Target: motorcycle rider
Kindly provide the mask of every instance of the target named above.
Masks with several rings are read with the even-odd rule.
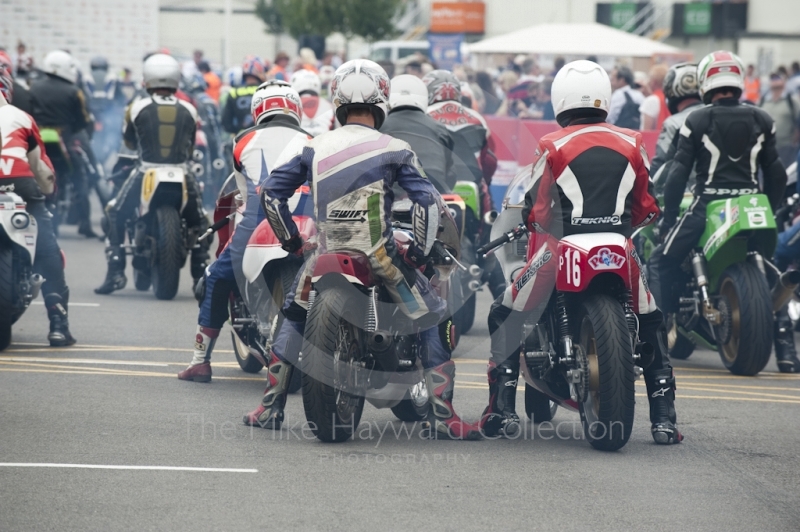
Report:
[[[250,111],[252,98],[258,87],[265,79],[265,65],[259,57],[253,56],[248,56],[242,66],[243,86],[232,88],[228,93],[223,107],[221,120],[223,129],[229,133],[236,135],[243,130],[254,126]]]
[[[369,258],[373,274],[381,278],[396,304],[413,320],[433,312],[443,317],[447,303],[436,295],[426,277],[417,269],[424,264],[434,242],[441,213],[446,213],[440,196],[418,167],[416,157],[407,143],[377,132],[385,119],[390,90],[389,78],[380,66],[369,60],[354,60],[340,66],[331,85],[337,118],[344,126],[309,140],[300,154],[272,172],[262,191],[262,203],[269,221],[285,250],[296,253],[309,248],[300,236],[287,203],[297,187],[311,180],[317,225],[324,251],[347,249],[364,252]],[[278,430],[283,420],[286,393],[292,372],[290,361],[300,352],[297,343],[304,331],[312,271],[317,260],[314,254],[298,275],[284,307],[285,319],[279,333],[268,370],[269,383],[259,408],[244,416],[245,424]],[[480,436],[475,427],[462,421],[455,413],[452,403],[455,366],[450,358],[451,348],[443,340],[444,334],[435,326],[422,332],[422,359],[431,406],[431,436],[475,439]],[[403,188],[413,203],[414,242],[401,257],[393,240],[389,213],[393,198],[392,187],[396,182]],[[379,199],[368,202],[381,210],[368,220],[338,219],[338,205],[367,209],[367,196]]]
[[[663,89],[668,108],[671,114],[664,122],[656,146],[656,153],[651,163],[651,174],[656,194],[660,195],[663,191],[672,161],[676,153],[680,130],[689,114],[703,105],[699,92],[699,87],[697,81],[697,65],[693,63],[680,63],[670,67],[664,80]],[[694,184],[693,174],[689,186]]]
[[[440,193],[450,193],[455,185],[456,177],[453,171],[453,158],[454,140],[449,130],[426,114],[428,106],[428,89],[418,77],[411,75],[399,75],[391,80],[390,111],[380,130],[381,132],[407,142],[417,156],[429,179]]]
[[[32,116],[33,114],[33,98],[30,93],[29,88],[24,79],[14,75],[15,68],[12,60],[5,51],[0,50],[0,68],[4,67],[10,72],[13,82],[14,106]]]
[[[154,54],[145,61],[143,68],[143,83],[148,95],[134,102],[126,109],[124,139],[127,148],[138,151],[141,164],[185,165],[191,160],[197,125],[197,112],[193,106],[175,96],[180,80],[180,66],[173,57],[163,54]],[[94,291],[99,294],[108,294],[125,287],[127,280],[125,273],[125,250],[122,246],[125,238],[125,224],[138,207],[144,173],[140,167],[132,172],[119,189],[115,198],[107,205],[108,229],[106,253],[108,270],[105,281]],[[208,223],[202,204],[199,188],[192,172],[186,172],[186,181],[188,200],[182,214],[189,228],[201,233],[205,231]],[[198,244],[191,252],[191,276],[196,280],[202,277],[208,261],[207,245]]]
[[[270,171],[281,161],[300,152],[306,140],[311,138],[300,126],[302,111],[301,97],[287,82],[273,80],[262,84],[253,96],[252,113],[255,126],[241,133],[236,139],[233,153],[235,174],[238,188],[246,206],[242,220],[237,226],[228,244],[215,262],[208,268],[197,290],[200,306],[193,357],[188,368],[178,373],[178,379],[199,382],[210,382],[212,375],[210,360],[213,348],[222,326],[228,318],[228,299],[231,292],[237,290],[237,272],[242,270],[242,256],[251,235],[264,217],[256,188],[263,188]]]
[[[291,86],[301,95],[303,106],[303,115],[301,127],[311,135],[316,136],[332,129],[334,124],[334,110],[332,104],[327,100],[320,97],[321,89],[321,81],[319,75],[310,70],[301,69],[293,73],[291,80]]]
[[[580,60],[565,65],[557,74],[552,84],[552,99],[558,123],[563,129],[542,137],[536,150],[531,185],[526,194],[523,221],[529,231],[529,262],[517,278],[493,304],[490,311],[491,355],[488,370],[490,399],[481,421],[485,435],[513,437],[519,430],[519,419],[515,411],[515,402],[523,324],[529,313],[538,321],[554,289],[558,261],[550,259],[556,255],[558,240],[568,235],[607,232],[618,233],[630,238],[634,229],[652,223],[660,212],[656,199],[652,196],[647,157],[640,133],[605,123],[611,97],[611,84],[607,73],[595,62]],[[666,337],[662,314],[658,309],[642,274],[638,255],[634,254],[630,272],[634,306],[640,326],[640,339],[655,347],[655,360],[644,370],[650,406],[651,432],[656,444],[680,443],[682,436],[677,428],[674,404],[675,381],[667,353]]]
[[[44,194],[51,194],[55,186],[54,170],[45,150],[36,122],[31,116],[12,105],[13,89],[12,68],[2,65],[0,69],[0,124],[1,138],[0,191],[16,192],[26,203],[26,210],[36,221],[38,232],[33,270],[44,277],[42,292],[50,323],[48,338],[51,347],[63,347],[73,345],[76,341],[69,331],[68,315],[69,291],[65,278],[61,250],[57,242],[51,215],[46,206]]]
[[[675,287],[679,283],[681,263],[697,244],[706,227],[706,208],[709,201],[764,191],[774,210],[782,201],[788,176],[777,154],[773,119],[764,111],[752,105],[744,105],[739,102],[744,86],[744,65],[739,57],[728,51],[717,51],[706,56],[698,65],[698,82],[705,107],[692,112],[681,128],[677,149],[665,186],[663,215],[658,225],[659,233],[666,236],[663,244],[656,248],[651,257],[650,279],[655,297],[668,316],[677,312],[679,294]],[[776,322],[776,357],[781,371],[797,371],[800,366],[793,348],[792,327],[779,318]],[[694,201],[678,222],[679,207],[693,167],[697,174],[697,183],[693,190]],[[763,170],[763,189],[759,184],[758,169]],[[791,334],[791,348],[778,340],[788,341]],[[674,320],[670,320],[670,328],[675,326]]]
[[[80,158],[75,152],[74,146],[79,144],[90,161],[85,165],[78,165],[84,169],[74,171],[70,177],[75,187],[76,210],[79,224],[78,233],[88,237],[96,236],[92,229],[90,219],[89,180],[96,172],[96,168],[87,168],[95,163],[89,134],[94,128],[93,120],[84,93],[78,83],[78,70],[74,58],[65,51],[57,50],[49,53],[45,58],[43,68],[45,75],[32,83],[30,92],[34,99],[34,117],[40,127],[49,127],[59,130],[73,160]]]
[[[93,57],[90,63],[91,74],[86,81],[87,92],[90,98],[92,111],[97,121],[95,134],[93,138],[93,146],[101,161],[106,161],[108,157],[117,152],[121,143],[124,110],[127,100],[115,76],[109,73],[109,65],[107,59],[102,56]]]

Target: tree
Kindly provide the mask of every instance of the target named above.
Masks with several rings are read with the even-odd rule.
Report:
[[[398,9],[405,0],[258,0],[256,4],[256,15],[265,22],[269,32],[277,34],[285,31],[296,38],[302,35],[319,35],[326,36],[338,31],[349,37],[360,36],[370,41],[388,38],[397,33],[393,22]]]

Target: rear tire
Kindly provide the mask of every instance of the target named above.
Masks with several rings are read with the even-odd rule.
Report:
[[[361,357],[364,348],[359,345],[359,330],[350,322],[342,318],[345,314],[355,323],[361,323],[357,305],[347,304],[351,300],[344,289],[332,288],[323,291],[318,295],[308,314],[303,347],[302,381],[304,410],[312,432],[323,442],[341,442],[350,439],[358,426],[363,410],[365,399],[363,395],[354,395],[343,389],[339,379],[348,376],[351,367],[347,362]]]
[[[737,263],[727,268],[722,274],[719,285],[720,297],[726,300],[730,310],[730,323],[731,329],[729,341],[723,345],[721,341],[718,348],[723,364],[734,375],[751,376],[758,374],[767,364],[770,358],[773,344],[773,317],[770,290],[765,277],[757,267],[748,263]]]
[[[553,419],[559,406],[546,395],[526,383],[525,388],[525,407],[528,418],[534,423],[550,422]]]
[[[152,273],[152,283],[155,295],[159,300],[170,300],[174,298],[179,288],[180,272],[184,259],[182,252],[183,244],[180,213],[173,207],[163,205],[157,209],[155,218],[156,258]]]
[[[595,449],[613,452],[623,447],[630,437],[634,418],[635,394],[634,384],[635,380],[633,356],[629,329],[620,303],[609,296],[602,294],[595,294],[587,297],[581,304],[581,320],[577,338],[587,358],[589,371],[587,397],[580,405],[580,414],[586,438]]]
[[[465,292],[469,292],[470,294],[460,309],[456,312],[455,320],[458,334],[463,335],[467,334],[473,325],[476,311],[476,295],[467,288],[464,288]]]
[[[12,324],[14,323],[13,308],[15,283],[15,278],[13,270],[13,251],[7,247],[2,247],[0,250],[0,351],[4,350],[10,345],[12,337]]]

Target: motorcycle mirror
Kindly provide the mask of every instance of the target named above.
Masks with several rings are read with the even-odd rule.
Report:
[[[493,210],[484,214],[484,223],[487,225],[493,225],[499,215],[497,211]]]

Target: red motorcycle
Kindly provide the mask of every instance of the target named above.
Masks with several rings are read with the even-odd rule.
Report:
[[[635,397],[634,382],[653,358],[654,346],[638,342],[638,321],[634,312],[629,269],[637,259],[632,241],[612,232],[565,236],[558,244],[555,256],[549,251],[544,252],[543,261],[556,260],[558,265],[555,289],[544,312],[536,324],[529,320],[524,327],[520,366],[526,383],[525,404],[527,414],[536,423],[552,420],[558,405],[579,412],[586,439],[597,449],[611,451],[619,449],[627,443],[633,426]],[[490,253],[504,245],[515,246],[516,241],[527,237],[527,230],[521,224],[477,251],[482,254]]]
[[[455,347],[455,330],[450,319],[442,326],[437,315],[429,314],[418,320],[410,320],[393,302],[385,286],[372,273],[368,257],[360,252],[340,250],[319,255],[313,273],[302,359],[304,408],[309,425],[318,439],[327,442],[339,442],[349,439],[358,426],[366,400],[378,408],[391,408],[394,414],[403,421],[421,421],[426,419],[429,407],[427,391],[422,374],[419,332],[438,325],[446,330],[451,347]],[[460,247],[460,235],[452,217],[446,212],[442,216],[437,240],[430,255],[431,261],[424,271],[437,293],[447,299],[451,273],[456,266]],[[396,202],[394,206],[394,239],[400,251],[412,243],[413,237],[409,202]]]
[[[238,292],[232,292],[229,297],[229,310],[232,329],[231,335],[236,359],[242,369],[249,373],[258,373],[267,364],[272,343],[279,328],[282,317],[281,309],[292,284],[302,264],[302,259],[288,253],[282,249],[279,241],[268,222],[264,219],[251,235],[243,255],[241,279],[237,278]],[[219,242],[217,256],[223,251],[242,215],[244,207],[234,177],[230,175],[220,192],[214,215],[215,223],[210,230],[218,232]],[[289,202],[294,214],[293,218],[305,242],[317,233],[312,216],[305,209],[311,207],[309,186],[299,188]],[[289,391],[297,391],[300,385],[299,372],[296,376]]]

